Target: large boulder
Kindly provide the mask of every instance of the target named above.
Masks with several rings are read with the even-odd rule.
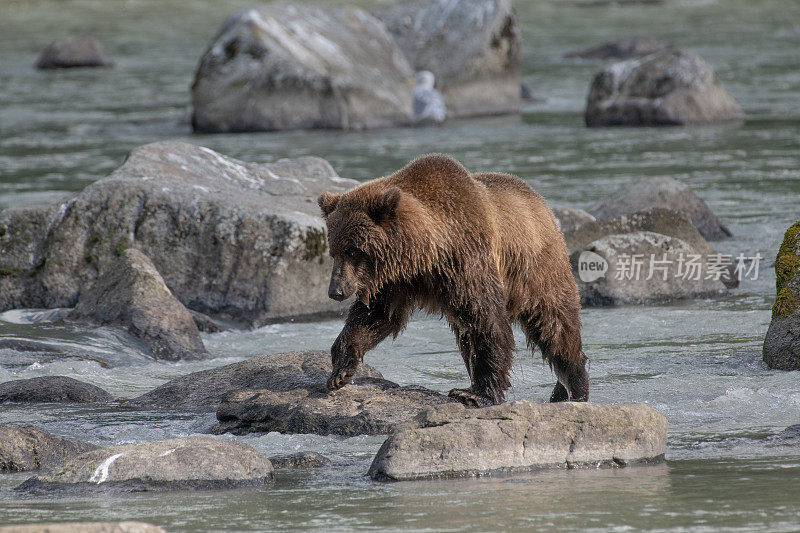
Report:
[[[772,319],[763,345],[763,359],[770,368],[784,370],[800,370],[800,220],[787,229],[775,261],[776,283],[776,298],[772,311]]]
[[[127,521],[121,522],[75,522],[55,523],[25,524],[6,526],[0,527],[0,533],[166,533],[166,531],[160,527],[141,522]]]
[[[321,351],[295,351],[254,357],[245,361],[189,374],[172,380],[136,398],[126,401],[126,405],[149,408],[206,411],[214,411],[229,393],[266,389],[274,391],[285,391],[305,387],[313,387],[325,383],[332,370],[330,353]],[[382,378],[381,374],[367,364],[361,364],[353,378],[357,381],[364,378]]]
[[[97,39],[81,36],[67,36],[52,43],[42,52],[37,61],[36,68],[41,69],[56,69],[80,67],[109,67],[113,65],[102,44]]]
[[[156,490],[177,490],[186,489],[209,490],[265,485],[273,479],[273,468],[270,462],[249,445],[240,442],[201,436],[196,436],[124,446],[101,448],[74,457],[49,472],[30,478],[15,489],[21,491],[43,492],[60,491],[91,491],[102,490],[138,492]]]
[[[112,401],[113,397],[107,392],[99,387],[65,376],[45,376],[32,378],[8,381],[0,384],[0,405],[6,402],[23,403],[107,403]]]
[[[638,231],[629,233],[609,235],[594,241],[571,255],[570,259],[579,289],[582,305],[589,306],[642,304],[657,304],[684,299],[722,296],[728,293],[726,283],[734,283],[723,279],[730,276],[734,266],[732,257],[720,253],[709,255],[689,243],[678,238],[648,231]],[[602,265],[602,269],[591,266]]]
[[[404,56],[379,20],[355,7],[296,4],[287,5],[261,4],[239,11],[226,20],[201,58],[192,87],[193,116],[192,123],[196,132],[229,132],[325,128],[360,129],[403,125],[411,123],[411,92],[406,80],[413,74]]]
[[[205,356],[206,352],[193,316],[173,295],[148,257],[136,249],[128,249],[104,271],[90,288],[80,294],[76,308],[69,314],[69,320],[122,327],[134,337],[143,341],[154,358],[167,360],[196,359]]]
[[[25,427],[18,427],[2,424],[0,428],[0,473],[8,473],[44,469],[48,469],[64,462],[69,458],[99,448],[92,444],[72,439],[59,438],[37,429]]]
[[[82,287],[90,286],[127,248],[135,247],[150,258],[172,293],[187,308],[256,326],[282,318],[332,313],[344,307],[326,297],[330,270],[325,230],[315,198],[325,190],[344,191],[357,182],[340,178],[326,161],[311,156],[265,164],[244,163],[199,146],[166,140],[136,148],[120,168],[64,203],[44,207],[10,208],[0,212],[0,309],[74,307]]]
[[[399,427],[385,442],[376,455],[368,473],[375,480],[410,480],[443,477],[461,477],[527,471],[544,468],[615,467],[663,461],[666,447],[667,419],[648,405],[631,403],[611,405],[569,402],[550,404],[538,404],[525,401],[516,401],[482,409],[469,410],[460,404],[450,404],[426,410],[411,422]]]
[[[443,94],[449,118],[510,113],[518,112],[521,104],[521,72],[522,56],[521,35],[511,0],[402,0],[375,13],[385,24],[416,71],[427,70],[435,75],[436,85]]]
[[[410,419],[427,407],[447,403],[453,400],[439,393],[420,387],[410,386],[402,387],[386,380],[370,378],[355,380],[339,391],[327,392],[324,383],[282,391],[243,391],[230,394],[217,410],[218,425],[211,429],[213,433],[229,432],[239,435],[257,432],[308,433],[323,435],[333,434],[346,436],[387,434],[398,424]]]
[[[709,124],[743,120],[744,116],[740,107],[721,85],[712,67],[694,53],[678,49],[668,49],[664,51],[614,64],[596,75],[590,87],[585,115],[586,124],[591,127],[606,126],[664,126]]]
[[[659,40],[651,37],[641,36],[635,36],[628,38],[606,42],[583,50],[575,51],[566,54],[565,57],[571,58],[592,59],[617,59],[626,60],[631,58],[644,56],[667,50],[670,46]]]
[[[704,238],[711,241],[723,239],[732,235],[731,231],[724,225],[705,202],[693,192],[689,186],[673,178],[667,177],[642,178],[631,184],[624,185],[601,198],[589,208],[588,212],[598,219],[604,219],[660,207],[676,211],[688,217]]]

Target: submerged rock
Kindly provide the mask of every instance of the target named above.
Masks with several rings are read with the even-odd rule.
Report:
[[[376,15],[384,22],[415,71],[430,71],[435,75],[438,88],[443,94],[449,118],[510,113],[518,113],[521,103],[521,72],[522,54],[521,37],[516,16],[510,0],[402,0],[377,11]]]
[[[648,405],[630,403],[610,405],[570,402],[547,404],[537,404],[525,401],[515,401],[496,406],[471,410],[455,403],[428,409],[390,435],[376,455],[368,473],[375,480],[410,480],[443,477],[461,477],[534,470],[544,468],[615,467],[662,461],[665,453],[667,432],[667,419]]]
[[[239,11],[226,20],[200,60],[192,87],[193,116],[192,124],[196,132],[231,132],[322,128],[359,129],[405,125],[411,122],[411,92],[406,80],[414,74],[402,53],[379,20],[357,8],[347,6],[261,4]]]
[[[157,490],[180,490],[185,489],[212,490],[251,486],[264,486],[273,479],[272,463],[250,446],[240,442],[196,436],[133,445],[102,448],[76,456],[49,472],[26,480],[16,490],[33,492],[109,490],[113,491],[134,492]]]
[[[41,69],[55,69],[79,67],[109,67],[113,65],[102,44],[94,38],[78,36],[67,36],[52,43],[42,52],[37,61],[36,68]]]
[[[272,456],[269,458],[272,464],[275,469],[313,469],[332,465],[330,459],[320,454],[313,452],[300,452],[293,454]]]
[[[0,527],[0,533],[166,533],[166,531],[160,527],[147,523],[131,521],[125,521],[121,522],[78,522],[56,523],[30,524],[24,524]]]
[[[800,370],[800,220],[786,231],[775,261],[776,283],[776,299],[772,309],[772,319],[763,344],[763,359],[770,368],[782,370]]]
[[[147,346],[151,355],[157,359],[173,360],[201,358],[207,354],[192,316],[187,310],[172,294],[148,257],[136,249],[127,249],[106,269],[89,289],[81,293],[78,303],[67,319],[75,321],[122,327],[134,337],[142,340]]]
[[[595,59],[619,59],[624,60],[636,57],[639,57],[667,50],[670,46],[659,40],[651,37],[639,36],[636,36],[615,41],[606,42],[599,45],[582,50],[570,52],[565,57],[572,58]]]
[[[194,310],[188,310],[198,330],[205,333],[216,333],[230,331],[229,328],[219,324],[210,317],[209,316]]]
[[[582,225],[588,222],[592,222],[596,220],[594,216],[587,212],[581,209],[564,206],[552,205],[550,207],[563,234],[566,234],[575,230]]]
[[[136,248],[149,257],[175,297],[186,307],[214,316],[255,325],[290,317],[324,315],[344,308],[326,296],[331,267],[324,227],[315,199],[324,191],[344,191],[358,182],[339,178],[327,162],[314,156],[265,164],[244,163],[221,155],[209,149],[181,142],[165,141],[136,148],[120,168],[62,204],[0,210],[0,309],[74,307],[81,289],[89,286],[128,248]]]
[[[126,402],[127,405],[151,408],[214,411],[226,396],[232,392],[252,391],[264,389],[282,391],[314,386],[325,383],[332,370],[330,353],[321,351],[295,351],[254,357],[245,361],[189,374],[172,380],[147,393]],[[381,374],[369,365],[361,364],[354,378],[382,378]]]
[[[731,231],[724,225],[705,202],[695,194],[688,185],[669,177],[642,178],[631,184],[627,184],[603,197],[587,210],[598,219],[603,219],[642,211],[652,208],[664,208],[674,210],[688,217],[704,238],[711,241],[723,239],[732,235]]]
[[[48,469],[64,462],[69,458],[99,448],[95,445],[76,440],[56,437],[38,429],[0,424],[0,473],[8,473],[44,469]]]
[[[360,435],[375,435],[389,433],[394,426],[411,418],[427,407],[453,401],[446,396],[421,387],[410,386],[402,387],[387,380],[372,378],[357,379],[338,391],[328,392],[323,381],[314,385],[282,391],[243,391],[230,394],[217,410],[218,424],[212,429],[212,433],[230,432],[237,435],[259,432],[304,433],[351,436]]]
[[[709,124],[743,120],[744,116],[738,103],[725,91],[711,66],[694,53],[677,49],[668,50],[615,64],[596,75],[590,88],[585,115],[586,126],[665,126]]]
[[[107,392],[99,387],[65,376],[45,376],[11,381],[0,384],[0,404],[7,402],[24,403],[107,403],[113,401],[113,397]]]
[[[734,267],[732,257],[722,254],[704,255],[704,249],[699,249],[678,238],[647,231],[637,231],[629,233],[609,235],[596,240],[571,255],[570,259],[579,289],[582,305],[586,306],[656,304],[691,298],[717,297],[727,294],[727,287],[723,279],[729,277]],[[588,276],[581,263],[605,260],[607,268],[601,277]]]

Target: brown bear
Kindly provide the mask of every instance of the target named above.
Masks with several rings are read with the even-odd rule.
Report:
[[[471,381],[470,389],[452,389],[450,396],[472,407],[502,403],[507,388],[515,344],[511,323],[520,323],[531,349],[538,345],[558,380],[549,401],[588,400],[588,376],[580,332],[579,297],[562,235],[546,202],[519,178],[503,173],[470,173],[451,157],[436,154],[419,157],[394,174],[365,183],[343,194],[323,193],[318,201],[327,224],[330,253],[334,261],[328,296],[340,301],[356,295],[343,329],[331,347],[333,371],[327,383],[328,390],[336,390],[348,383],[366,353],[389,335],[398,336],[415,308],[444,315],[454,332]]]

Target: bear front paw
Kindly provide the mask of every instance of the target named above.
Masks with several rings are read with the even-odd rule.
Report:
[[[471,390],[466,389],[453,389],[449,392],[448,396],[458,401],[468,407],[479,408],[494,405],[497,403],[496,402],[485,396],[476,393]]]
[[[353,373],[343,369],[343,370],[334,371],[329,378],[327,382],[327,387],[328,391],[332,391],[337,390],[349,383]]]

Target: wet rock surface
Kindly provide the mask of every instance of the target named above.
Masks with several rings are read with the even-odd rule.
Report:
[[[320,454],[313,452],[300,452],[294,454],[278,455],[269,457],[269,459],[275,469],[312,469],[319,468],[331,465],[331,460]]]
[[[708,124],[741,121],[744,115],[739,105],[720,83],[713,68],[695,53],[677,49],[669,49],[664,51],[614,64],[596,75],[590,87],[585,114],[586,125],[591,127],[610,126],[667,126]]]
[[[642,211],[652,208],[662,208],[674,210],[687,216],[705,239],[712,241],[723,239],[732,235],[731,231],[723,224],[707,204],[687,185],[675,179],[666,177],[643,178],[631,184],[627,184],[603,197],[590,207],[587,211],[598,219],[603,219]]]
[[[569,402],[550,404],[537,404],[525,401],[516,401],[481,409],[466,409],[462,404],[449,404],[426,410],[411,422],[397,428],[389,437],[378,452],[369,470],[369,475],[375,480],[409,480],[444,477],[463,477],[534,470],[544,468],[613,467],[661,462],[666,450],[667,419],[656,410],[643,404],[625,404],[605,405]]]
[[[143,341],[152,356],[157,359],[174,360],[203,358],[207,353],[192,315],[173,295],[149,258],[136,249],[127,249],[103,271],[95,283],[87,290],[82,292],[75,308],[68,316],[68,320],[100,325],[121,327],[134,337]]]
[[[411,124],[411,91],[406,81],[413,73],[401,51],[380,21],[358,8],[345,6],[259,4],[238,12],[226,20],[201,59],[192,88],[193,114],[192,123],[196,132],[231,132],[320,128],[359,129],[405,125]]]
[[[7,402],[24,403],[107,403],[114,399],[109,393],[97,386],[82,382],[73,378],[62,376],[46,376],[33,378],[8,381],[0,384],[0,404]]]
[[[259,356],[240,362],[190,374],[174,379],[145,394],[126,402],[130,406],[153,408],[214,411],[229,393],[262,390],[285,391],[305,387],[314,387],[320,384],[324,385],[332,370],[330,353],[322,351],[296,351]],[[362,364],[355,375],[355,379],[382,377],[380,373],[368,365]]]
[[[36,68],[43,70],[82,67],[109,67],[113,65],[102,44],[97,39],[81,36],[67,36],[52,43],[42,52],[36,63]]]
[[[639,57],[667,50],[670,46],[659,40],[651,37],[639,36],[635,36],[629,38],[607,42],[582,50],[570,52],[564,56],[570,58],[595,59],[619,59],[624,60],[636,57]]]
[[[64,462],[69,458],[99,448],[92,444],[72,439],[59,438],[34,428],[22,427],[0,424],[0,473],[6,473],[27,471],[51,468]]]
[[[764,361],[770,368],[782,370],[800,370],[800,222],[796,222],[786,231],[775,261],[776,283],[776,298],[772,311],[772,319],[764,341],[762,357]]]
[[[403,0],[376,11],[376,16],[381,19],[400,47],[415,71],[427,70],[435,75],[437,87],[443,94],[449,118],[519,112],[521,100],[521,75],[522,53],[521,37],[516,15],[511,0]]]
[[[448,397],[425,388],[410,386],[402,387],[386,380],[374,378],[360,378],[339,390],[332,392],[327,391],[323,382],[311,386],[282,391],[244,391],[230,394],[217,410],[218,425],[211,429],[213,433],[229,432],[240,435],[257,432],[308,433],[323,435],[333,434],[346,436],[387,434],[398,424],[408,420],[427,407],[452,402]]]
[[[244,163],[199,146],[167,140],[134,149],[124,164],[107,178],[97,181],[68,201],[53,205],[0,210],[0,309],[74,307],[81,289],[89,286],[128,248],[136,248],[149,257],[175,297],[186,307],[216,317],[257,325],[287,317],[327,315],[344,307],[326,297],[331,265],[316,198],[324,191],[344,191],[357,183],[339,178],[327,162],[314,156],[265,164]]]
[[[72,492],[112,491],[133,492],[157,490],[212,490],[252,486],[264,486],[273,479],[273,469],[271,463],[248,445],[236,441],[220,440],[209,437],[196,436],[125,446],[120,446],[97,449],[74,457],[49,472],[30,478],[17,487],[17,491],[36,492],[67,491]]]

